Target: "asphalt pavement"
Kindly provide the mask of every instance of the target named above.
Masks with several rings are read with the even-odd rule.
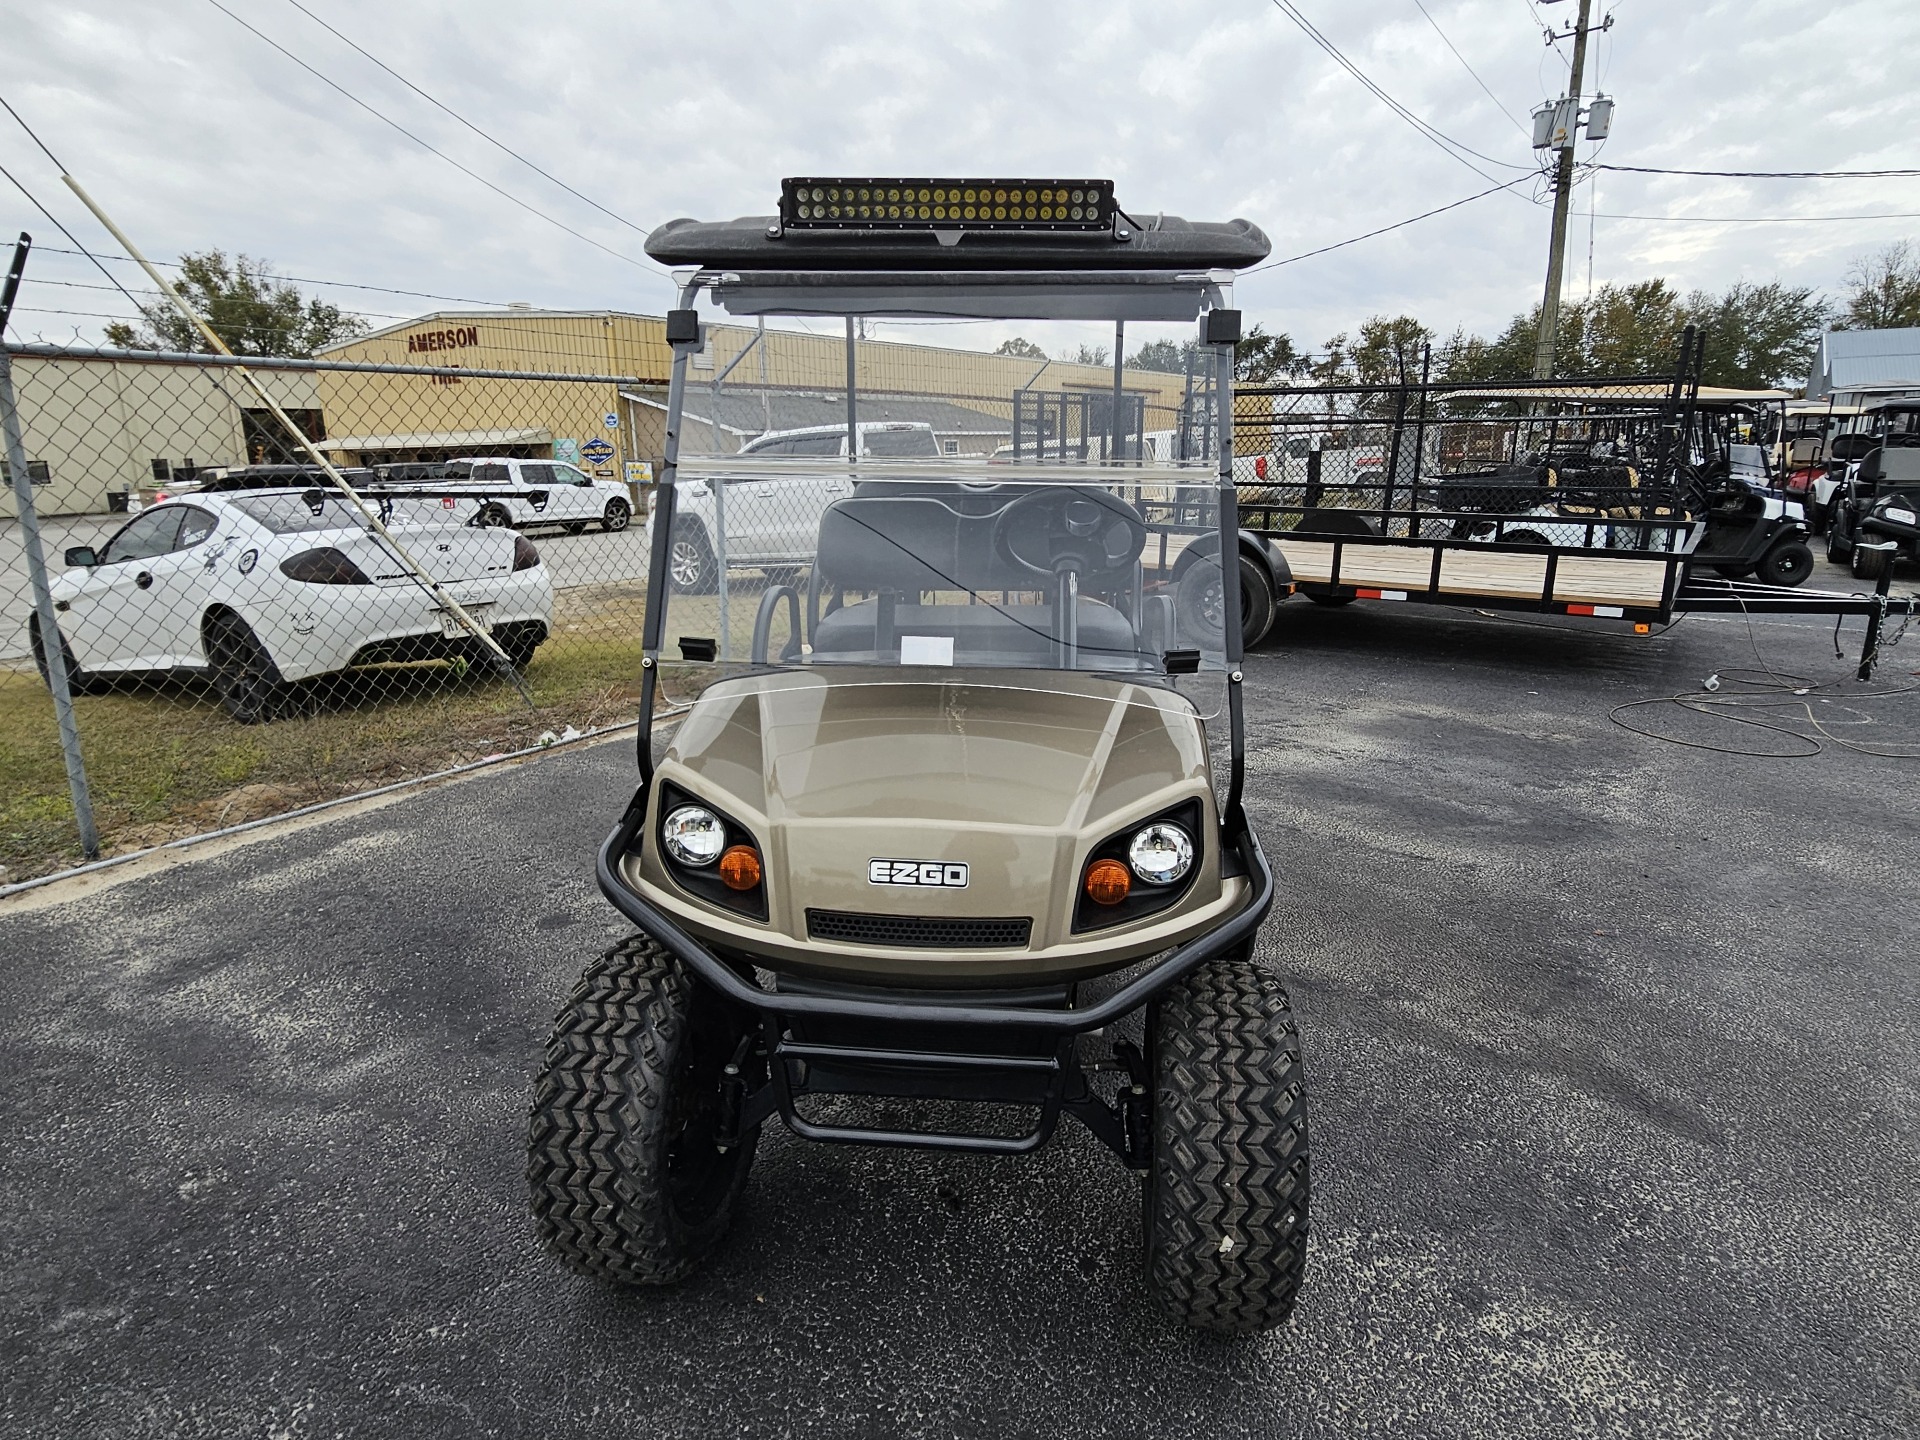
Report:
[[[1658,638],[1377,605],[1327,611],[1292,602],[1270,647],[1248,660],[1250,800],[1283,887],[1262,945],[1298,1004],[1310,1087],[1315,1209],[1307,1289],[1287,1328],[1230,1345],[1173,1328],[1140,1283],[1138,1182],[1079,1132],[1022,1161],[857,1151],[767,1134],[736,1233],[707,1270],[674,1291],[620,1295],[563,1272],[534,1245],[522,1181],[525,1103],[549,1017],[582,964],[623,930],[592,884],[592,856],[633,776],[626,746],[573,751],[126,883],[89,899],[0,917],[0,1433],[23,1436],[1427,1436],[1896,1437],[1920,1432],[1920,1113],[1914,764],[1834,746],[1812,759],[1763,760],[1649,741],[1610,722],[1610,708],[1763,663],[1817,681],[1848,673],[1816,624],[1696,617]],[[1794,698],[1855,746],[1920,748],[1920,694],[1865,700],[1850,682]],[[1794,749],[1785,737],[1656,705],[1626,715],[1705,745]],[[1920,636],[1895,652],[1875,691],[1915,683]]]

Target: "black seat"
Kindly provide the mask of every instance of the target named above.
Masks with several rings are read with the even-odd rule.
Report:
[[[955,605],[896,604],[892,610],[892,635],[881,634],[887,616],[880,600],[866,600],[822,616],[813,634],[813,654],[843,661],[862,660],[890,664],[898,661],[901,635],[951,638],[954,642],[954,665],[1029,665],[1045,669],[1053,664],[1058,642],[1052,608],[1046,605],[986,603]],[[1100,670],[1150,668],[1150,662],[1126,617],[1105,602],[1083,597],[1078,602],[1076,668]]]

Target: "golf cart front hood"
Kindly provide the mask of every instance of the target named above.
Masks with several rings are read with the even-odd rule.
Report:
[[[930,961],[949,974],[1063,973],[1099,968],[1162,949],[1238,905],[1244,883],[1222,884],[1204,726],[1185,698],[1161,688],[1072,673],[849,669],[753,675],[712,685],[687,716],[656,773],[644,841],[622,863],[629,882],[709,940],[776,964],[923,974]],[[1090,931],[1074,929],[1082,873],[1094,848],[1172,807],[1198,804],[1200,861],[1179,901],[1142,920]],[[766,921],[733,917],[688,892],[662,865],[655,841],[668,787],[711,805],[753,834],[764,856]],[[1019,945],[943,954],[824,939],[814,920],[820,911],[874,919],[1030,920],[1030,939]],[[933,885],[875,879],[874,860],[932,862],[964,880]]]

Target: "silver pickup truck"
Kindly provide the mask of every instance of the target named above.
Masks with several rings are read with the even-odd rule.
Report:
[[[778,569],[807,566],[816,550],[821,517],[828,505],[852,492],[848,477],[829,471],[789,475],[760,475],[726,484],[724,555],[728,568]],[[709,593],[716,587],[721,549],[715,545],[718,510],[712,484],[701,478],[676,485],[674,528],[669,555],[672,585],[679,593]],[[760,457],[846,457],[848,449],[847,426],[837,425],[769,432],[743,445],[739,455]],[[857,425],[862,458],[939,458],[941,453],[931,425],[921,422],[862,422]]]

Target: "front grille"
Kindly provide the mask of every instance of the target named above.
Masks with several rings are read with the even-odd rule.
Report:
[[[956,949],[1021,948],[1028,945],[1032,922],[1029,917],[989,918],[914,917],[870,914],[809,908],[806,912],[809,938],[896,948]]]

